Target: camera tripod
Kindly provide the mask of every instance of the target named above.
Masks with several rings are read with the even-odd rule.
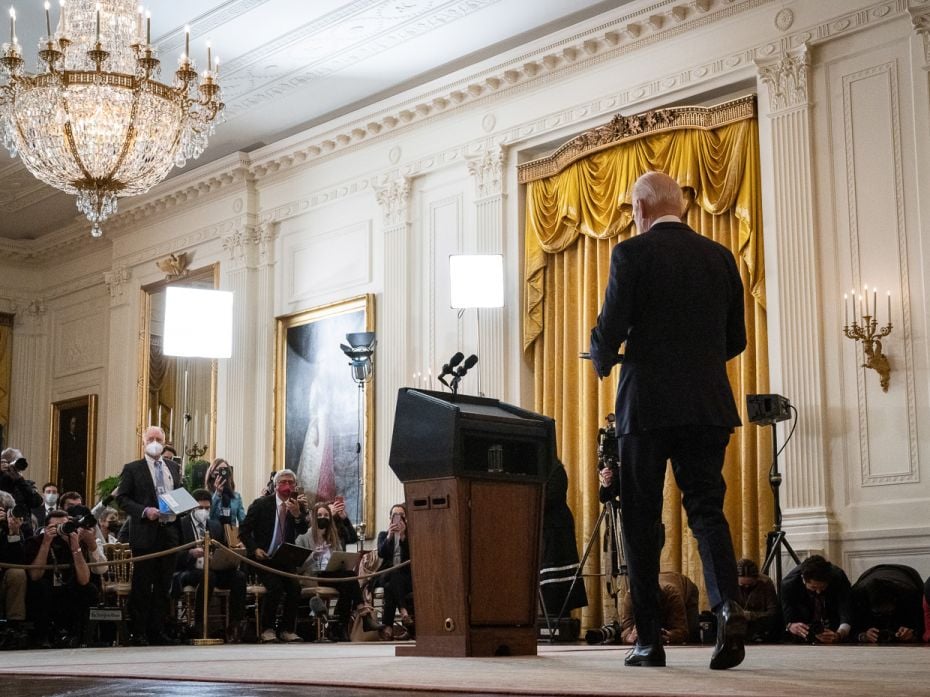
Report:
[[[555,640],[554,627],[558,628],[564,616],[574,588],[582,576],[584,567],[594,545],[600,538],[601,525],[607,520],[607,543],[611,557],[611,570],[608,586],[610,595],[615,596],[625,589],[618,579],[627,577],[627,569],[623,552],[622,529],[622,516],[618,499],[614,497],[603,504],[602,509],[591,534],[585,545],[582,555],[567,591],[558,615],[551,621],[540,590],[539,598],[551,642]]]
[[[780,486],[782,482],[782,477],[778,469],[778,456],[776,423],[770,423],[772,430],[772,447],[773,457],[769,476],[769,480],[774,499],[774,527],[766,536],[766,556],[761,572],[769,576],[769,570],[774,560],[775,566],[775,574],[774,581],[776,589],[780,590],[782,578],[782,560],[781,551],[783,547],[796,564],[800,564],[800,559],[786,539],[786,533],[781,529],[782,513],[780,505]]]

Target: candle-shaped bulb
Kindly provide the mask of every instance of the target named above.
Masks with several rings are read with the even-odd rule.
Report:
[[[97,2],[96,9],[96,40],[98,44],[100,41],[100,24],[101,16],[100,18],[101,10],[101,5]]]
[[[66,0],[59,0],[60,11],[59,22],[59,29],[62,34],[66,32],[66,17],[65,12],[66,4]]]
[[[217,55],[214,60],[214,72],[215,76],[218,76],[220,63],[220,59]]]
[[[52,34],[50,24],[50,2],[47,0],[45,0],[44,5],[46,19],[47,35],[50,38]]]
[[[877,321],[877,289],[873,286],[873,297],[872,306],[873,316],[873,320]]]
[[[10,42],[14,44],[16,43],[15,34],[15,25],[16,15],[15,8],[11,6],[9,10],[10,18]]]
[[[151,46],[151,12],[147,10],[146,13],[146,44]]]
[[[206,69],[209,70],[212,64],[212,45],[209,39],[206,43],[207,53],[207,60]]]
[[[185,48],[184,55],[190,57],[190,26],[186,24],[184,28],[185,36]]]
[[[891,294],[889,289],[887,292],[887,324],[891,325]]]
[[[848,326],[848,316],[849,312],[848,299],[848,294],[844,294],[844,325]]]

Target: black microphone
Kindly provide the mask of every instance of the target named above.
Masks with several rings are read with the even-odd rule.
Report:
[[[457,352],[450,358],[449,363],[443,365],[442,370],[439,376],[441,378],[454,372],[454,368],[464,359],[464,354],[460,352]]]
[[[456,377],[460,378],[464,376],[478,361],[478,356],[472,353],[465,361],[455,372]]]

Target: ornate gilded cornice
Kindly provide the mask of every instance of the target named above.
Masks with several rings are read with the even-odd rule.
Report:
[[[809,99],[808,80],[810,69],[810,55],[806,43],[796,48],[783,52],[781,58],[772,62],[757,61],[759,72],[759,78],[768,88],[770,111],[774,113],[808,104]]]
[[[751,95],[710,107],[689,106],[653,110],[629,116],[615,115],[609,123],[590,129],[566,142],[551,155],[518,165],[518,179],[521,184],[552,176],[578,160],[595,152],[643,137],[666,131],[690,128],[708,130],[756,116],[756,97]]]

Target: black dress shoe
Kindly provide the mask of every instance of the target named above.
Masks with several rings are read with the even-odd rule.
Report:
[[[129,639],[129,645],[139,647],[149,646],[149,641],[145,636],[141,635],[132,635]]]
[[[742,662],[745,656],[745,638],[747,631],[747,620],[741,607],[733,601],[725,601],[718,611],[717,639],[715,649],[710,662],[710,669],[721,670],[737,666]]]
[[[637,642],[627,654],[624,660],[625,666],[642,667],[666,667],[666,657],[663,645],[661,643],[647,644],[643,645]]]

